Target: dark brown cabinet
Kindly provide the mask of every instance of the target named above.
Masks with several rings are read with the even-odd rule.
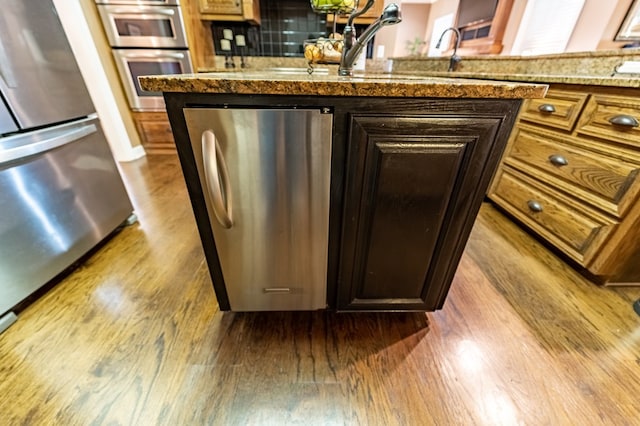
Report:
[[[348,179],[345,191],[345,215],[337,309],[356,310],[433,310],[440,307],[453,272],[461,254],[462,245],[454,244],[469,233],[461,224],[476,206],[469,201],[477,194],[478,180],[488,159],[493,141],[501,123],[501,119],[491,118],[394,115],[354,115],[350,124]]]
[[[477,214],[500,158],[521,101],[516,99],[473,99],[294,96],[166,93],[165,98],[177,147],[216,294],[221,310],[229,310],[229,301],[194,157],[202,154],[193,151],[183,110],[187,107],[224,108],[314,108],[333,113],[332,136],[327,279],[327,308],[341,311],[433,311],[442,307]]]

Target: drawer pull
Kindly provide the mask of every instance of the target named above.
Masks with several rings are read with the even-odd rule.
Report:
[[[625,127],[638,127],[639,123],[635,117],[627,115],[617,115],[608,119],[608,121],[612,124]]]
[[[537,201],[533,200],[529,200],[527,203],[528,206],[531,211],[538,213],[543,211],[543,209],[542,204]]]
[[[554,154],[548,157],[548,158],[551,163],[556,166],[564,166],[568,165],[568,160],[564,157],[558,154]]]
[[[543,113],[552,113],[556,112],[556,111],[555,107],[551,104],[541,104],[538,108],[539,111]]]

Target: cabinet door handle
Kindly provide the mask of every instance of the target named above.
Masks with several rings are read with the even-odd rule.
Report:
[[[564,166],[568,165],[568,161],[564,156],[557,154],[553,154],[548,157],[549,160],[553,165],[558,166]]]
[[[608,119],[611,124],[630,128],[639,126],[639,122],[635,117],[628,115],[616,115]]]
[[[550,104],[541,104],[538,108],[539,111],[543,113],[548,113],[550,114],[556,112],[554,105]]]
[[[542,204],[535,200],[529,200],[527,203],[528,206],[531,211],[538,213],[543,211],[543,209]]]
[[[231,192],[226,164],[216,137],[212,130],[207,130],[203,132],[201,140],[202,148],[204,174],[206,182],[205,183],[212,200],[214,213],[218,221],[224,228],[229,229],[233,224],[232,215]]]

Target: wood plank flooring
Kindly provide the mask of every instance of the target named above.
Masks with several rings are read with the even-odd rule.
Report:
[[[482,208],[443,310],[427,314],[338,314],[318,312],[233,314],[218,311],[178,162],[174,156],[152,156],[121,166],[140,221],[109,240],[81,266],[22,312],[17,323],[0,336],[0,425],[414,425],[640,425],[640,317],[631,309],[640,287],[602,288],[586,280],[486,203]]]

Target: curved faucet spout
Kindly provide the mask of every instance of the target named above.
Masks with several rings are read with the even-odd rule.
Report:
[[[453,31],[456,36],[456,40],[453,53],[450,59],[448,71],[455,71],[458,65],[461,60],[460,56],[457,55],[457,51],[459,47],[460,41],[460,33],[458,29],[453,27],[449,27],[443,31],[435,47],[437,49],[439,49],[443,39],[444,35],[449,31]]]
[[[366,10],[370,3],[374,2],[370,0],[362,11],[352,14],[344,30],[343,38],[344,42],[343,50],[339,70],[339,75],[344,76],[353,76],[353,66],[360,53],[377,32],[383,26],[396,24],[402,21],[400,10],[397,4],[393,3],[389,4],[383,11],[380,17],[364,30],[360,37],[356,37],[355,28],[351,25],[352,17],[356,16]]]

